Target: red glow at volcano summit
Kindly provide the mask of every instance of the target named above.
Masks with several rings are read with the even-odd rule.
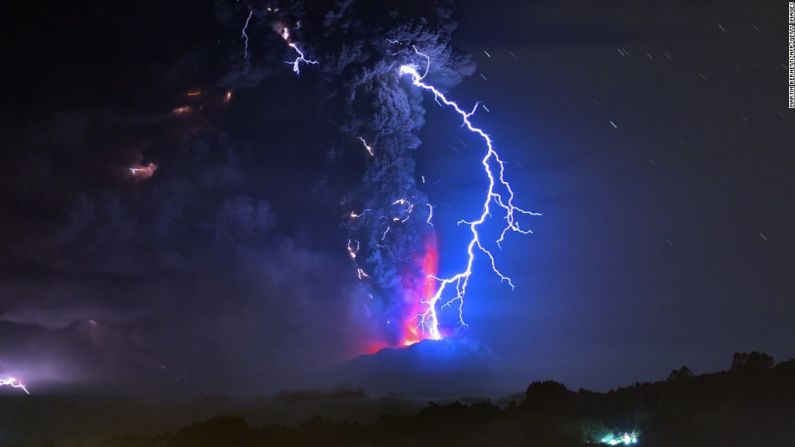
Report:
[[[404,302],[400,342],[399,347],[407,347],[426,339],[433,339],[431,333],[421,326],[421,317],[428,307],[428,299],[435,294],[438,283],[434,278],[437,274],[439,258],[437,242],[435,234],[431,233],[425,240],[423,252],[417,256],[414,263],[416,270],[410,272],[403,277]]]

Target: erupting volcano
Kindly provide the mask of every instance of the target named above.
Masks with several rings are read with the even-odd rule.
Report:
[[[414,264],[415,270],[403,275],[404,309],[402,317],[402,334],[399,346],[408,347],[425,339],[440,340],[443,336],[438,325],[438,320],[435,316],[436,312],[435,303],[429,300],[435,293],[438,285],[436,280],[439,258],[436,236],[432,231],[426,238],[424,245],[424,251],[417,256]],[[425,327],[423,316],[430,313],[434,315],[433,326]]]
[[[514,282],[498,268],[493,249],[505,242],[508,233],[529,234],[530,230],[520,226],[519,219],[537,214],[516,205],[513,190],[507,179],[506,166],[486,131],[474,125],[479,103],[466,110],[447,95],[447,91],[475,71],[470,57],[457,53],[451,46],[451,33],[456,28],[449,15],[436,12],[413,26],[398,24],[390,16],[385,27],[361,27],[339,26],[345,15],[327,16],[322,20],[303,14],[300,8],[255,7],[247,2],[242,31],[244,67],[250,67],[249,26],[260,21],[268,22],[285,43],[294,59],[287,61],[298,76],[304,63],[322,78],[321,89],[340,96],[345,111],[339,127],[360,154],[364,145],[366,159],[362,187],[342,201],[345,224],[348,230],[347,251],[353,263],[356,278],[366,284],[369,300],[365,304],[370,332],[369,352],[385,347],[405,348],[424,340],[440,340],[465,325],[463,306],[476,258],[485,258],[498,278],[512,287]],[[460,224],[469,230],[464,250],[451,253],[451,264],[463,266],[448,277],[437,277],[439,258],[433,205],[420,185],[427,185],[424,176],[418,175],[413,154],[422,144],[417,134],[425,124],[427,92],[446,113],[452,112],[462,129],[480,142],[481,163],[472,163],[472,177],[487,179],[480,207],[462,213]],[[487,235],[484,224],[492,218],[504,221],[502,229]],[[331,38],[350,45],[325,45]]]

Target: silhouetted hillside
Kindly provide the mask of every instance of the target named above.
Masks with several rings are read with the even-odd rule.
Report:
[[[556,382],[536,382],[529,385],[521,402],[512,402],[502,407],[486,402],[467,404],[457,402],[442,404],[430,403],[417,414],[399,417],[383,415],[378,422],[367,424],[334,422],[318,417],[296,426],[273,425],[253,427],[240,417],[221,417],[194,424],[174,432],[152,437],[138,436],[120,436],[101,442],[98,447],[233,447],[266,446],[532,446],[576,446],[599,444],[608,434],[637,433],[640,445],[648,446],[795,446],[795,359],[773,366],[773,360],[761,353],[736,354],[731,370],[695,376],[685,367],[673,371],[666,382],[643,383],[602,393],[580,390],[575,392]]]

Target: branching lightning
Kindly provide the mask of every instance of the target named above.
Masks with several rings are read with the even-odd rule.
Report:
[[[30,393],[25,385],[18,380],[17,378],[13,377],[8,377],[4,379],[0,379],[0,387],[4,386],[8,386],[15,389],[20,389],[27,394],[30,395]]]
[[[430,57],[422,53],[415,47],[414,52],[427,60],[424,73],[420,74],[416,65],[408,64],[400,66],[399,71],[400,75],[409,75],[413,85],[433,94],[435,100],[440,106],[450,108],[460,116],[463,127],[480,137],[485,144],[486,152],[481,162],[488,181],[488,186],[480,216],[474,220],[462,220],[458,223],[469,226],[471,238],[467,246],[467,261],[464,270],[446,278],[433,276],[439,283],[436,293],[423,302],[427,307],[426,311],[418,316],[420,328],[432,339],[442,339],[437,313],[437,306],[441,300],[446,299],[442,304],[443,309],[457,304],[459,325],[466,326],[463,316],[464,299],[472,272],[474,260],[478,251],[484,254],[489,260],[492,269],[498,277],[513,289],[514,285],[513,281],[498,269],[494,255],[482,242],[478,229],[491,215],[493,208],[501,209],[504,213],[505,226],[496,241],[499,247],[508,232],[530,234],[531,230],[521,228],[516,219],[520,215],[533,216],[541,215],[514,205],[514,190],[505,178],[505,164],[494,148],[492,139],[485,131],[473,125],[470,119],[477,111],[479,102],[468,112],[464,110],[455,102],[449,99],[436,87],[424,82],[431,65]],[[449,298],[444,298],[448,287],[454,288],[454,295]]]
[[[297,44],[292,41],[291,34],[289,28],[285,26],[282,28],[281,35],[282,39],[287,43],[289,47],[293,49],[297,54],[296,58],[292,61],[284,61],[288,64],[292,65],[294,73],[298,76],[300,76],[300,67],[301,63],[316,65],[320,63],[317,60],[307,59],[302,51]]]
[[[279,33],[282,38],[288,45],[292,49],[298,54],[293,61],[284,61],[293,67],[293,72],[300,77],[300,67],[302,63],[314,65],[320,64],[317,60],[307,59],[302,49],[292,40],[290,29],[286,26],[281,26]],[[248,28],[252,19],[254,14],[254,10],[250,10],[248,15],[241,30],[241,37],[244,43],[244,51],[243,58],[248,60],[249,54],[249,43]],[[278,8],[267,7],[267,13],[273,13],[278,12]],[[296,26],[300,29],[300,21]]]
[[[464,301],[477,252],[487,257],[492,269],[499,279],[514,288],[513,280],[498,268],[494,254],[483,242],[479,229],[491,218],[494,211],[499,211],[506,223],[495,240],[497,247],[501,249],[508,232],[528,234],[533,231],[521,227],[517,219],[523,216],[538,216],[542,215],[514,205],[515,193],[505,177],[505,163],[495,149],[492,138],[482,129],[474,125],[471,120],[481,105],[478,101],[471,111],[466,111],[434,86],[425,82],[431,63],[430,57],[414,47],[416,55],[425,59],[426,63],[422,74],[419,65],[411,64],[400,65],[398,72],[400,76],[408,75],[413,86],[432,93],[435,100],[440,107],[452,109],[461,119],[462,126],[482,140],[486,150],[481,162],[488,184],[480,214],[473,220],[460,220],[459,224],[468,225],[471,236],[466,249],[466,263],[464,269],[448,277],[436,277],[436,270],[425,270],[428,279],[436,282],[438,287],[425,289],[419,302],[421,306],[416,315],[418,332],[424,334],[419,338],[442,339],[442,334],[439,327],[438,310],[455,306],[458,311],[458,322],[460,326],[467,326],[463,314]],[[302,64],[317,65],[318,61],[307,58],[300,46],[293,41],[290,28],[283,24],[276,25],[276,30],[287,44],[297,54],[294,60],[284,62],[291,65],[295,75],[300,76]],[[415,204],[406,198],[399,198],[391,203],[397,210],[391,219],[393,224],[409,222],[415,209]],[[354,263],[358,264],[360,241],[349,240],[347,246],[348,253]],[[376,157],[375,149],[362,137],[358,137],[370,157]],[[426,224],[433,227],[434,208],[430,203],[426,203],[428,210]],[[246,30],[251,18],[250,13],[242,32],[245,42],[244,56],[248,54],[248,38]],[[361,266],[356,265],[358,279],[363,280],[371,277]],[[357,220],[369,211],[365,210],[360,213],[353,211],[348,215],[351,220]],[[388,225],[381,235],[382,243],[393,229]]]
[[[404,198],[396,200],[391,205],[404,207],[401,213],[403,217],[393,217],[393,222],[397,222],[406,223],[411,217],[413,213],[415,205],[411,202]]]
[[[296,75],[300,77],[300,64],[305,63],[315,65],[317,65],[319,62],[315,60],[307,59],[304,54],[295,43],[289,43],[289,46],[297,52],[298,56],[292,61],[285,61],[293,66],[293,70]]]

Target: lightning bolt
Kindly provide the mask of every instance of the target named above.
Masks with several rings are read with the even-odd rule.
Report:
[[[457,304],[459,325],[463,327],[467,326],[463,316],[463,305],[477,251],[487,257],[495,274],[513,289],[514,284],[511,278],[502,273],[498,267],[493,253],[483,245],[478,229],[491,215],[493,208],[504,212],[505,226],[496,241],[499,248],[508,232],[530,234],[531,230],[521,228],[516,219],[520,216],[540,216],[541,214],[526,210],[514,205],[514,191],[505,177],[505,163],[494,148],[493,139],[483,130],[473,125],[471,118],[477,110],[480,103],[476,103],[472,110],[468,112],[461,108],[456,102],[449,99],[436,87],[424,82],[431,65],[430,57],[422,53],[414,46],[415,53],[427,60],[424,73],[420,74],[415,64],[400,65],[399,72],[401,76],[408,75],[414,86],[433,94],[435,100],[440,106],[451,109],[461,118],[463,127],[483,140],[486,150],[485,154],[481,161],[488,183],[485,199],[479,217],[473,221],[463,220],[458,222],[469,227],[471,238],[467,246],[467,261],[464,270],[446,278],[431,276],[440,283],[435,294],[422,303],[428,307],[426,311],[418,316],[420,328],[432,339],[437,340],[442,339],[437,313],[437,306],[441,301],[443,309]],[[442,302],[449,287],[453,289],[453,296]]]
[[[374,149],[369,145],[363,137],[359,137],[359,139],[362,143],[365,149],[371,157],[374,157],[375,155]]]
[[[0,387],[5,386],[9,386],[15,389],[20,389],[26,393],[26,394],[30,395],[30,393],[24,384],[20,382],[14,377],[8,377],[4,379],[0,379]]]
[[[302,63],[314,65],[320,64],[317,60],[308,59],[298,45],[292,41],[290,29],[284,25],[281,30],[280,35],[282,38],[297,54],[296,58],[291,61],[285,61],[285,63],[292,65],[294,73],[298,76],[300,76],[300,66]],[[248,60],[249,54],[248,50],[249,44],[248,28],[254,13],[254,11],[250,10],[241,31],[241,37],[244,42],[244,53],[243,58]],[[266,9],[268,13],[273,13],[278,12],[278,8],[275,9],[270,7]],[[300,21],[298,24],[298,28],[300,28]]]
[[[399,206],[404,207],[403,212],[404,217],[393,217],[393,222],[397,222],[406,223],[410,218],[413,213],[415,205],[411,202],[404,198],[402,198],[397,200],[392,203],[393,206]]]
[[[355,261],[358,255],[358,253],[360,249],[360,245],[359,241],[354,241],[349,239],[347,244],[347,248],[350,258]]]
[[[434,276],[428,276],[440,283],[435,293],[420,303],[426,306],[426,310],[418,316],[418,326],[430,339],[438,340],[442,338],[436,307],[442,302],[441,307],[445,308],[457,305],[459,325],[463,327],[467,326],[463,316],[464,300],[473,270],[473,265],[478,251],[487,257],[494,272],[502,282],[506,282],[513,290],[514,282],[498,268],[494,254],[483,244],[478,230],[491,216],[494,209],[501,210],[504,214],[505,225],[495,242],[500,249],[508,232],[531,234],[531,230],[522,228],[517,221],[518,216],[538,216],[542,215],[514,205],[515,194],[510,184],[505,178],[505,164],[494,147],[493,141],[487,133],[473,124],[471,119],[480,105],[478,101],[469,113],[463,109],[454,101],[449,99],[436,87],[424,82],[431,65],[430,57],[413,47],[416,54],[426,60],[426,64],[423,75],[418,70],[418,65],[408,64],[399,66],[399,73],[402,77],[408,74],[414,86],[433,94],[435,100],[440,107],[452,109],[461,118],[463,127],[483,140],[486,150],[481,162],[488,181],[488,187],[479,217],[474,220],[462,220],[457,223],[469,226],[471,238],[467,246],[466,266],[462,271],[445,278]],[[302,50],[292,39],[290,29],[283,25],[280,36],[298,54],[294,60],[285,62],[291,65],[295,74],[300,77],[302,64],[317,65],[318,61],[307,58]],[[394,217],[393,222],[407,222],[413,213],[414,204],[402,198],[393,202],[393,205],[402,207],[402,217]],[[349,256],[355,261],[360,247],[358,242],[349,241],[347,247]],[[374,150],[363,137],[359,137],[369,155],[374,156]],[[357,270],[358,279],[363,280],[370,277],[360,266]],[[432,226],[433,206],[427,203],[429,210],[427,223]],[[382,241],[386,238],[392,227],[387,227],[382,236]],[[362,216],[351,211],[350,218],[354,220]],[[453,291],[452,296],[445,298],[449,287]]]
[[[351,211],[349,214],[350,219],[353,220],[359,219],[370,212],[370,209],[366,209],[359,213],[354,212],[356,211]]]
[[[241,32],[241,37],[244,41],[244,59],[248,59],[248,52],[249,38],[247,32],[248,27],[253,15],[254,11],[250,10]]]
[[[293,61],[286,61],[286,63],[291,64],[293,68],[294,73],[298,76],[300,76],[300,64],[303,63],[317,65],[319,62],[315,60],[307,59],[304,54],[300,49],[295,43],[289,43],[288,45],[295,50],[298,55]]]
[[[317,60],[306,59],[305,55],[298,45],[292,41],[291,34],[289,28],[285,26],[282,30],[281,35],[282,39],[287,43],[289,47],[293,49],[297,54],[296,58],[292,61],[284,61],[288,64],[292,65],[294,73],[298,76],[300,76],[300,65],[303,63],[314,65],[320,64]]]

